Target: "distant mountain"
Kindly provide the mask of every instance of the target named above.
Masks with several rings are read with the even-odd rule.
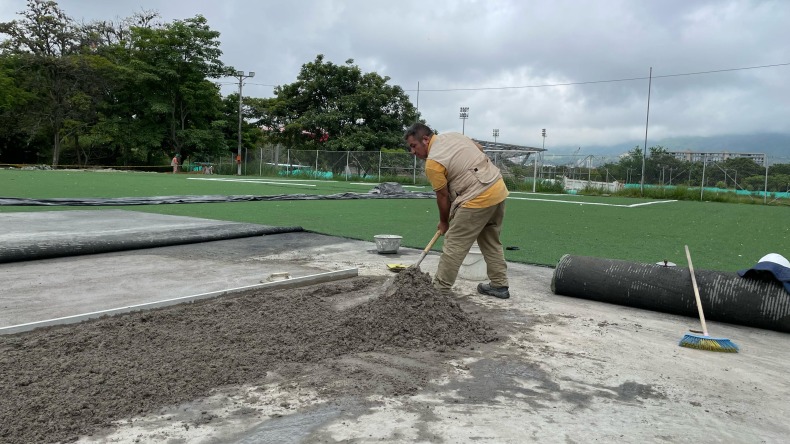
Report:
[[[668,138],[656,141],[648,138],[648,146],[651,147],[660,145],[670,151],[694,151],[719,152],[723,151],[734,152],[764,153],[779,163],[790,163],[790,134],[769,133],[746,135],[723,135],[706,137],[694,136]],[[644,140],[607,145],[593,145],[581,147],[580,153],[587,154],[614,156],[622,154],[632,150],[637,146],[642,147]],[[558,146],[547,150],[553,154],[575,153],[579,146]]]

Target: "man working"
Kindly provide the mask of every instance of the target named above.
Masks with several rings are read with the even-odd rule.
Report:
[[[479,293],[503,299],[509,298],[507,271],[502,244],[499,239],[504,216],[505,202],[508,191],[498,168],[492,164],[479,145],[464,135],[457,133],[436,134],[425,124],[415,123],[407,131],[404,137],[412,154],[421,159],[426,159],[426,174],[436,194],[439,217],[438,230],[445,235],[443,250],[433,282],[434,287],[444,292],[450,292],[462,263],[473,243],[477,241],[487,266],[488,284],[479,284],[477,288]]]

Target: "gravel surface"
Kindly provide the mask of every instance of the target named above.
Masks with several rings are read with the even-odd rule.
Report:
[[[414,393],[429,380],[432,367],[409,368],[397,373],[349,368],[344,357],[373,352],[394,356],[415,356],[438,364],[462,348],[497,340],[497,333],[477,315],[463,309],[456,300],[433,291],[428,274],[412,268],[397,274],[394,279],[364,277],[296,289],[248,291],[211,300],[0,337],[0,443],[19,443],[73,441],[129,418],[210,395],[214,389],[235,385],[262,383],[269,372],[284,374],[322,367],[322,377],[311,380],[316,390],[326,397],[370,394],[395,395]]]

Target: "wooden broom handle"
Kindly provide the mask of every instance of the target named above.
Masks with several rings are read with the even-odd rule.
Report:
[[[685,251],[686,255],[691,276],[692,283],[699,315],[704,336],[708,336],[708,332],[707,329],[703,310],[699,293],[698,286],[696,281],[695,274],[690,254],[689,249],[687,245],[685,245]]]

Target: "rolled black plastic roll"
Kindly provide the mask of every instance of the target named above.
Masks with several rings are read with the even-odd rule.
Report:
[[[565,255],[559,260],[552,279],[551,288],[555,294],[698,318],[698,314],[689,269],[685,267],[666,267],[661,265],[637,263],[619,260],[569,255]],[[703,308],[706,319],[790,333],[790,296],[781,284],[775,280],[742,278],[737,273],[706,270],[695,270]]]
[[[0,263],[4,263],[93,254],[171,246],[276,234],[305,231],[301,226],[278,227],[253,224],[218,221],[216,224],[189,228],[167,227],[155,227],[148,229],[111,231],[92,233],[65,234],[52,237],[41,236],[38,242],[31,242],[26,238],[16,242],[9,241],[0,246]]]

